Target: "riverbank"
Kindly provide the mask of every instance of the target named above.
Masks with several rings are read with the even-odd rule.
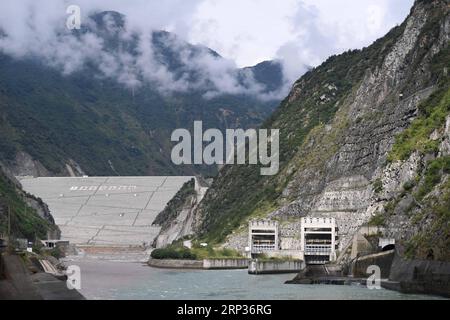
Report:
[[[6,253],[0,256],[1,262],[1,267],[2,273],[0,277],[0,300],[84,300],[85,298],[76,290],[70,290],[67,288],[66,281],[44,272],[33,265],[28,265],[21,256]]]

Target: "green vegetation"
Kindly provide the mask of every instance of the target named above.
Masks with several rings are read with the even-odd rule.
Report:
[[[377,213],[376,215],[372,216],[372,217],[368,223],[369,226],[376,226],[380,227],[384,225],[385,223],[385,215],[381,213]]]
[[[168,247],[160,249],[156,249],[152,251],[151,256],[154,259],[164,259],[187,260],[192,260],[215,259],[236,259],[243,258],[241,254],[235,250],[224,248],[217,249],[211,246],[203,247],[196,244],[191,249],[184,247],[178,241],[178,243],[170,245]]]
[[[405,191],[409,191],[413,189],[415,187],[416,183],[414,180],[410,180],[412,181],[406,181],[408,182],[404,183],[403,188]]]
[[[158,249],[156,249],[152,251],[151,256],[153,259],[165,259],[186,260],[197,260],[197,256],[196,255],[192,253],[190,249],[177,246],[167,246],[169,247]]]
[[[432,259],[450,262],[450,254],[448,249],[450,245],[450,156],[436,158],[441,139],[431,139],[434,132],[442,132],[447,117],[450,113],[450,80],[447,73],[450,59],[450,47],[448,46],[431,60],[431,73],[437,88],[430,96],[419,105],[419,115],[404,132],[398,135],[392,150],[388,156],[388,161],[396,161],[408,159],[412,153],[417,152],[422,156],[427,155],[432,159],[425,163],[415,179],[404,184],[402,192],[385,206],[385,212],[373,217],[371,222],[375,225],[384,225],[396,211],[410,219],[409,222],[416,233],[404,243],[406,248],[406,258]],[[422,32],[423,34],[436,35],[440,29],[440,17],[438,13],[433,12]],[[425,55],[431,44],[429,40],[425,45],[419,47],[417,55]],[[413,200],[407,208],[396,208],[401,200],[409,198]]]
[[[412,222],[417,225],[423,225],[425,221],[429,221],[424,225],[427,227],[419,229],[419,232],[406,242],[406,256],[410,258],[416,258],[427,259],[431,258],[442,261],[450,261],[450,251],[447,249],[450,248],[450,178],[438,190],[440,196],[434,196],[427,198],[421,209],[416,214],[413,218]]]
[[[52,256],[57,259],[60,259],[65,257],[65,253],[61,249],[60,247],[56,247],[46,252],[46,251],[43,252],[49,255]]]
[[[417,178],[404,184],[402,192],[384,206],[384,212],[380,212],[371,218],[369,225],[376,226],[384,226],[395,213],[403,215],[408,219],[412,229],[416,227],[417,231],[411,238],[407,239],[404,243],[406,249],[405,254],[407,258],[431,259],[446,261],[450,261],[450,254],[448,249],[450,246],[450,156],[436,158],[427,162],[422,172]],[[398,206],[401,200],[409,198],[412,199],[411,204],[407,207],[399,208]]]
[[[436,152],[439,145],[439,141],[430,139],[430,135],[436,130],[442,127],[445,122],[446,117],[450,112],[450,88],[444,88],[433,93],[431,97],[420,106],[421,114],[417,119],[415,119],[407,129],[397,136],[396,142],[388,158],[389,161],[402,160],[406,160],[414,151],[418,151],[423,154]]]
[[[450,46],[448,46],[432,58],[431,65],[431,70],[437,86],[437,90],[432,93],[429,98],[422,102],[419,106],[419,115],[411,124],[407,129],[397,136],[396,142],[388,157],[388,161],[405,160],[415,151],[419,151],[422,154],[435,153],[439,145],[439,141],[429,138],[433,132],[443,127],[446,118],[450,113],[450,79],[447,73],[450,59]],[[432,17],[427,24],[427,28],[434,28],[434,32],[439,32],[440,25],[438,17]],[[427,49],[420,47],[421,50]]]
[[[381,193],[383,190],[383,185],[381,179],[378,179],[374,181],[372,185],[374,192],[377,194]]]
[[[419,201],[423,199],[426,195],[430,193],[436,185],[440,183],[442,178],[443,174],[450,174],[450,155],[445,157],[441,157],[434,160],[428,163],[424,174],[423,179],[415,196]]]
[[[38,215],[37,211],[26,204],[23,192],[0,170],[0,233],[7,234],[8,230],[8,209],[11,213],[11,233],[14,237],[21,238],[26,238],[30,240],[41,239],[45,239],[47,235],[47,231],[56,228],[53,224]]]

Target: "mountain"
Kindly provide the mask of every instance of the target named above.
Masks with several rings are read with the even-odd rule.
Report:
[[[197,237],[209,243],[220,243],[243,251],[248,241],[246,222],[253,217],[267,217],[281,221],[282,235],[296,229],[301,217],[310,216],[336,218],[339,230],[339,254],[346,254],[352,237],[363,224],[383,226],[383,236],[396,239],[410,257],[425,258],[431,256],[438,260],[449,260],[450,187],[450,98],[449,79],[450,53],[449,45],[450,19],[447,0],[418,0],[404,23],[394,28],[385,36],[364,49],[350,51],[331,57],[321,65],[307,73],[295,83],[289,95],[263,125],[264,128],[280,129],[280,172],[274,176],[261,176],[257,165],[225,166],[195,211],[192,227]]]
[[[124,16],[114,12],[104,12],[92,16],[83,28],[68,34],[59,35],[50,51],[36,50],[18,57],[0,52],[0,161],[16,175],[150,175],[214,173],[216,169],[208,167],[180,167],[173,165],[170,159],[171,148],[170,133],[177,128],[192,129],[194,120],[203,120],[205,128],[255,127],[262,123],[280,101],[276,93],[284,86],[281,65],[277,62],[265,62],[252,68],[238,69],[214,51],[202,46],[192,45],[165,31],[152,31],[147,39],[143,34],[128,32]],[[6,37],[5,32],[0,32],[0,37]],[[74,51],[67,56],[67,50]],[[217,74],[223,75],[218,81]],[[206,60],[210,65],[203,65]]]
[[[55,224],[47,206],[39,199],[24,192],[19,182],[12,176],[0,167],[0,236],[3,235],[7,236],[9,229],[13,238],[25,238],[29,240],[40,239],[55,239],[59,238],[60,231]]]

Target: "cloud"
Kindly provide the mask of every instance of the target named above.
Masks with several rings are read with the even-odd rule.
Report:
[[[67,75],[82,70],[89,63],[97,67],[100,77],[113,78],[128,88],[136,89],[149,82],[162,93],[181,92],[192,90],[203,90],[205,98],[210,98],[220,94],[250,94],[264,99],[275,98],[264,93],[265,88],[256,82],[250,74],[238,74],[236,65],[233,61],[217,56],[205,47],[193,47],[178,37],[168,33],[158,36],[162,47],[157,47],[154,40],[154,31],[162,28],[161,23],[167,22],[167,29],[180,27],[187,13],[174,23],[155,12],[144,18],[157,17],[149,23],[144,23],[142,12],[152,11],[148,3],[140,2],[141,10],[124,6],[123,2],[109,3],[113,8],[129,14],[129,16],[124,16],[124,26],[115,13],[104,15],[102,21],[93,21],[87,17],[99,7],[86,4],[82,9],[83,15],[83,32],[74,33],[66,28],[66,7],[61,3],[45,0],[38,6],[32,1],[24,1],[17,5],[2,4],[0,19],[0,28],[6,36],[0,39],[0,51],[17,58],[38,57],[50,66],[60,69],[62,73]],[[169,1],[174,7],[166,5],[162,16],[172,14],[175,9],[186,8],[183,1]],[[167,54],[181,64],[176,70],[170,70],[170,62],[163,60]],[[122,45],[113,48],[108,42],[110,38],[117,38]],[[170,51],[161,55],[161,51]],[[16,19],[9,19],[12,15]]]
[[[339,1],[319,0],[296,1],[296,8],[289,18],[290,24],[291,39],[287,41],[277,50],[276,55],[283,63],[285,75],[288,81],[295,81],[299,75],[305,72],[305,68],[319,66],[329,55],[338,54],[350,49],[358,49],[369,45],[377,39],[385,35],[390,29],[404,20],[412,4],[412,0],[396,0],[392,1],[386,0],[343,0]]]
[[[330,55],[339,53],[348,49],[366,46],[403,20],[412,4],[412,0],[284,0],[276,4],[271,0],[167,0],[163,2],[154,0],[78,0],[77,4],[82,8],[82,23],[93,29],[95,24],[86,18],[96,11],[111,10],[121,12],[127,17],[125,29],[119,28],[111,17],[106,16],[104,21],[110,33],[118,36],[124,44],[138,41],[134,54],[121,47],[111,51],[105,37],[94,32],[75,37],[65,29],[66,9],[73,2],[68,0],[57,1],[51,0],[0,1],[0,29],[5,36],[0,36],[0,51],[17,58],[39,56],[49,65],[69,74],[81,70],[88,61],[96,65],[102,77],[114,78],[128,88],[138,88],[146,82],[153,82],[161,92],[184,91],[208,87],[205,98],[225,93],[258,95],[261,99],[279,98],[286,94],[291,84],[311,66],[317,66]],[[281,91],[267,94],[264,87],[253,79],[253,75],[248,72],[237,73],[237,68],[271,59],[282,61],[285,85]],[[180,36],[164,38],[165,44],[177,52],[183,65],[182,72],[174,72],[167,63],[162,62],[152,43],[153,30],[168,30]],[[183,40],[207,46],[221,53],[225,58],[218,58],[205,48],[192,55],[191,49]]]
[[[201,3],[194,17],[189,36],[190,41],[204,44],[232,59],[240,66],[251,65],[264,60],[277,59],[282,62],[286,83],[292,83],[297,79],[311,66],[317,66],[331,55],[341,53],[349,49],[355,49],[367,46],[404,20],[414,0],[283,0],[276,3],[270,0],[214,0]]]

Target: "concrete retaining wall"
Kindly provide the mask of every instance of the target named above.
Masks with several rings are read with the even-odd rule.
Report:
[[[249,263],[247,259],[204,259],[203,262],[203,268],[206,269],[212,270],[217,269],[217,270],[224,269],[244,269],[248,268]]]
[[[304,260],[304,256],[302,251],[298,250],[275,250],[271,251],[267,251],[263,253],[269,258],[272,258],[289,259]]]
[[[181,269],[203,269],[203,261],[193,260],[180,260],[160,259],[151,259],[148,261],[148,265],[152,267],[160,268]]]
[[[446,262],[421,260],[406,260],[396,255],[393,261],[389,278],[391,281],[398,282],[399,289],[398,290],[405,293],[415,293],[436,294],[441,295],[446,297],[450,297],[450,263]]]
[[[392,251],[388,251],[380,253],[364,256],[357,259],[352,263],[352,273],[354,277],[359,278],[366,278],[370,275],[366,273],[369,266],[374,265],[378,266],[381,270],[381,278],[388,279],[390,274],[391,266],[395,253],[393,249]]]
[[[244,269],[248,268],[248,259],[215,259],[193,260],[181,260],[159,259],[150,259],[148,263],[149,266],[159,268],[186,269],[200,269],[213,270],[236,269]]]
[[[265,274],[288,273],[297,273],[301,271],[306,266],[304,262],[300,260],[284,261],[263,261],[253,260],[249,262],[248,273],[251,274]]]

